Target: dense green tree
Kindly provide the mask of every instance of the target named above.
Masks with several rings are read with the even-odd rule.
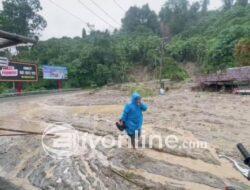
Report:
[[[125,32],[130,33],[137,32],[141,33],[146,32],[146,33],[151,32],[158,34],[159,34],[160,30],[160,25],[158,19],[157,14],[149,8],[148,3],[140,8],[135,6],[130,8],[126,13],[125,18],[122,19],[122,31]]]
[[[234,3],[238,6],[244,6],[244,7],[248,5],[248,0],[236,0],[236,3]]]
[[[165,4],[163,8],[161,10],[159,15],[162,22],[166,24],[170,29],[171,30],[171,34],[176,34],[182,31],[183,31],[184,28],[188,18],[187,19],[188,11],[188,1],[186,0],[168,0]]]
[[[168,46],[167,50],[170,55],[176,60],[180,62],[190,61],[199,63],[199,64],[204,72],[212,72],[234,66],[238,65],[237,60],[242,65],[246,65],[246,62],[249,62],[249,56],[246,56],[247,52],[244,48],[245,44],[244,43],[237,44],[240,39],[250,39],[250,7],[239,7],[237,6],[227,11],[209,11],[208,14],[202,16],[197,20],[196,24],[191,25],[185,29],[182,33],[174,37],[172,41]],[[239,48],[234,47],[238,44],[238,47]]]
[[[83,28],[82,31],[82,38],[85,38],[87,35],[85,28]]]
[[[2,16],[0,16],[0,17],[0,28],[2,28],[4,23],[3,24],[4,20]]]
[[[250,38],[242,38],[242,40],[241,38],[237,44],[236,43],[235,50],[235,57],[238,65],[241,66],[250,66]]]
[[[234,0],[222,0],[223,2],[223,8],[224,10],[228,10],[232,8],[234,4]]]
[[[168,0],[160,11],[159,16],[162,22],[166,25],[167,25],[170,30],[172,35],[175,35],[185,30],[186,26],[188,26],[192,25],[196,22],[198,17],[200,16],[200,11],[202,5],[202,11],[206,11],[203,9],[207,9],[207,6],[209,2],[208,0],[204,0],[201,5],[201,3],[197,1],[192,3],[190,6],[188,0]]]
[[[190,7],[188,12],[189,12],[188,16],[188,20],[191,21],[196,21],[196,20],[199,15],[198,13],[201,7],[200,3],[198,2],[194,2]]]
[[[39,0],[5,0],[1,3],[3,4],[3,9],[4,10],[0,11],[1,29],[11,32],[16,33],[27,36],[34,36],[39,34],[39,32],[45,28],[47,23],[46,22],[41,15],[38,14],[42,9],[41,5]]]
[[[205,13],[207,13],[208,9],[208,5],[210,4],[210,0],[202,0],[202,11],[203,15]]]

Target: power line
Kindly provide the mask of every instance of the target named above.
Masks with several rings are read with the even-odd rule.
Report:
[[[115,0],[112,1],[123,11],[126,12],[126,10]]]
[[[89,0],[97,7],[105,14],[116,23],[119,24],[121,24],[115,20],[117,19],[115,19],[107,12],[101,7],[93,0]]]
[[[81,18],[76,15],[75,15],[63,7],[51,0],[47,0],[50,2],[60,9],[64,11],[73,17],[79,20],[84,23],[84,24],[88,26],[90,24],[88,23]]]
[[[97,14],[85,4],[80,0],[77,1],[90,12],[93,14],[105,23],[109,25],[110,26],[115,29],[117,27],[115,27],[109,23]]]

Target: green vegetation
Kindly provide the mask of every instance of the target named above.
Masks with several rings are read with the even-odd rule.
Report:
[[[160,24],[158,20],[157,14],[153,11],[151,11],[148,5],[148,3],[141,8],[135,7],[137,6],[132,7],[128,10],[124,19],[122,19],[122,31],[126,33],[138,32],[143,31],[151,32],[156,34],[160,34]]]
[[[5,88],[4,87],[3,85],[0,85],[0,93],[3,93]]]
[[[235,55],[237,62],[238,60],[239,65],[244,66],[250,66],[250,39],[248,38],[244,38],[240,40],[237,44],[235,48]]]
[[[93,87],[102,86],[109,83],[121,83],[130,81],[130,73],[138,66],[144,66],[153,72],[159,73],[159,66],[163,59],[162,76],[166,78],[179,81],[188,78],[187,72],[181,66],[187,62],[194,62],[205,73],[213,72],[230,67],[250,65],[249,54],[250,26],[250,6],[246,0],[223,0],[224,4],[220,10],[208,11],[209,0],[198,1],[191,4],[186,0],[167,0],[158,15],[146,5],[139,7],[132,7],[127,11],[125,16],[122,20],[122,28],[111,33],[108,31],[91,31],[89,34],[84,28],[82,31],[82,37],[54,39],[55,38],[40,42],[30,49],[23,47],[18,48],[20,54],[12,59],[15,59],[38,63],[40,68],[40,76],[42,76],[41,69],[41,65],[57,65],[69,67],[69,79],[63,84],[67,87]],[[0,13],[0,25],[2,29],[30,36],[37,34],[47,25],[44,19],[36,13],[41,9],[39,0],[5,0],[3,3],[3,9]],[[26,89],[51,89],[56,88],[56,82],[40,80],[37,84],[27,85]],[[164,48],[160,49],[164,38],[171,39],[170,43],[165,43]],[[14,12],[22,16],[11,17],[10,15]],[[28,14],[20,13],[20,11]]]
[[[250,39],[250,7],[249,5],[245,7],[239,6],[235,6],[229,10],[225,11],[212,11],[201,17],[197,20],[196,24],[187,26],[185,30],[174,37],[171,43],[168,47],[167,50],[172,57],[178,61],[182,62],[185,61],[190,61],[195,62],[202,68],[205,73],[212,72],[230,67],[236,66],[240,66],[242,64],[235,58],[235,49],[238,42],[244,39],[246,41]],[[250,62],[249,57],[245,56],[245,62]]]
[[[37,13],[42,9],[42,8],[39,0],[6,0],[2,2],[3,8],[3,9],[0,13],[0,25],[1,29],[10,32],[16,33],[21,35],[30,36],[34,36],[38,34],[39,32],[45,28],[47,24],[43,17]]]
[[[165,78],[169,79],[173,81],[182,81],[189,77],[187,72],[179,66],[177,62],[176,62],[171,58],[165,58],[164,62],[165,64],[164,63],[162,74],[163,74],[163,78]]]

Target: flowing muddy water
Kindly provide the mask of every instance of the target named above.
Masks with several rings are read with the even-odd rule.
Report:
[[[204,149],[195,148],[191,149],[182,148],[172,149],[165,146],[159,147],[158,141],[153,141],[152,148],[133,150],[127,148],[127,143],[123,140],[121,149],[116,146],[107,148],[98,143],[96,150],[89,147],[80,154],[63,160],[52,159],[43,149],[41,135],[17,136],[0,136],[0,177],[6,185],[5,189],[65,189],[167,189],[180,190],[178,189],[201,190],[222,189],[226,186],[234,186],[238,189],[250,189],[250,184],[227,160],[217,158],[219,154],[225,154],[239,161],[242,159],[235,146],[239,141],[250,147],[249,137],[250,133],[250,100],[248,96],[237,96],[225,94],[198,92],[191,92],[186,86],[180,89],[173,90],[165,96],[157,96],[145,99],[149,106],[149,111],[145,113],[144,134],[147,138],[150,134],[159,134],[163,137],[170,135],[176,135],[181,142],[188,142],[203,141],[208,143],[208,147]],[[8,99],[0,103],[0,128],[37,132],[41,133],[49,126],[58,125],[75,127],[81,134],[88,134],[95,138],[111,135],[117,138],[121,134],[113,125],[122,112],[124,104],[130,100],[124,91],[104,89],[93,93],[86,91],[57,95]],[[13,134],[18,132],[0,131],[0,135]]]

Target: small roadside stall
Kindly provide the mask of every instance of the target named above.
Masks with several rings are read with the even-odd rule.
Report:
[[[203,89],[208,88],[216,88],[216,90],[220,90],[228,88],[230,91],[236,94],[249,95],[250,93],[250,66],[247,66],[243,67],[237,67],[226,69],[225,71],[208,75],[206,76],[199,77],[197,81],[199,84]]]
[[[27,63],[15,61],[8,60],[8,59],[4,57],[0,57],[0,82],[12,82],[16,84],[15,87],[18,94],[19,95],[23,94],[22,93],[22,83],[25,82],[37,82],[38,80],[38,69],[36,64]],[[16,46],[20,44],[33,44],[37,42],[37,40],[35,39],[28,38],[23,36],[11,33],[0,30],[0,50],[6,48],[13,46]]]

